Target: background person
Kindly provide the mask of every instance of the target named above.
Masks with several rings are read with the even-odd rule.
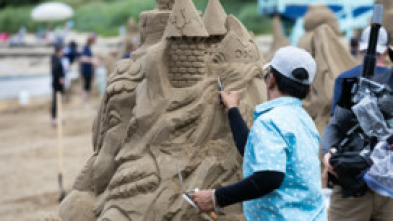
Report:
[[[57,98],[56,93],[59,92],[64,93],[64,89],[65,77],[64,68],[62,63],[62,59],[64,54],[63,47],[62,45],[56,45],[55,48],[55,53],[51,58],[51,63],[52,85],[52,90],[53,88],[52,97],[52,102],[51,113],[52,119],[51,123],[53,127],[57,125],[57,117],[56,119],[57,113]]]
[[[364,184],[361,189],[356,187],[360,184],[348,185],[354,188],[343,187],[335,180],[339,177],[330,163],[331,156],[337,151],[337,147],[341,141],[345,138],[348,131],[358,122],[351,111],[337,104],[343,95],[341,91],[343,82],[345,78],[356,78],[361,76],[362,70],[362,65],[359,65],[342,74],[336,79],[334,93],[334,102],[332,106],[332,116],[323,134],[321,142],[323,158],[325,169],[324,176],[326,180],[329,172],[328,186],[333,186],[333,191],[331,197],[331,201],[328,216],[329,220],[334,221],[369,221],[373,220],[384,221],[392,220],[393,214],[393,199],[381,196],[371,191]],[[380,28],[377,44],[377,66],[375,70],[375,75],[371,78],[379,83],[388,85],[393,89],[393,75],[389,69],[384,66],[384,57],[386,53],[388,45],[388,35],[385,29]],[[360,51],[364,54],[368,47],[368,42],[370,34],[370,26],[363,31],[361,41],[359,47]],[[349,139],[356,147],[358,142],[354,139]]]
[[[383,74],[387,74],[390,70],[386,67],[385,62],[385,57],[387,53],[387,50],[389,42],[389,37],[387,32],[385,28],[381,27],[379,33],[377,44],[377,62],[376,66],[375,75]],[[334,87],[333,96],[333,101],[331,111],[331,115],[334,115],[335,108],[341,96],[342,86],[344,79],[349,78],[360,77],[362,72],[363,65],[358,65],[341,74],[336,78]],[[370,26],[363,30],[359,44],[359,51],[361,56],[364,56],[368,47],[370,32],[371,28]]]
[[[87,42],[82,51],[81,56],[80,63],[81,61],[81,71],[83,82],[83,98],[85,105],[85,107],[89,107],[89,97],[91,89],[91,86],[94,75],[94,65],[98,63],[96,59],[93,58],[93,54],[91,50],[91,46],[95,43],[96,39],[96,35],[94,34],[90,34],[87,40]]]
[[[243,202],[244,215],[247,221],[272,220],[326,220],[325,205],[321,187],[320,165],[318,157],[319,143],[318,132],[311,118],[302,107],[302,101],[310,91],[310,86],[314,78],[316,70],[316,65],[314,60],[308,52],[294,47],[284,47],[276,53],[271,63],[266,65],[272,69],[264,77],[268,91],[268,102],[259,105],[255,108],[253,128],[249,131],[237,107],[239,103],[239,96],[237,92],[222,92],[221,94],[224,105],[227,110],[231,128],[235,142],[240,154],[244,157],[243,166],[243,173],[244,179],[237,183],[214,190],[207,190],[193,193],[193,199],[202,212],[208,212],[218,207],[223,207],[239,202]]]

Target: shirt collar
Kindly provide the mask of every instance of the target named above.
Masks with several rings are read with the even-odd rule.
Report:
[[[267,112],[276,107],[283,106],[302,106],[302,102],[299,98],[291,97],[279,97],[281,98],[277,98],[256,106],[254,114],[254,118],[257,118],[258,116],[263,114]]]

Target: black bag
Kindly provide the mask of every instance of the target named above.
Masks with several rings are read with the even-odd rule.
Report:
[[[359,126],[354,126],[348,133],[346,138],[342,141],[338,147],[338,151],[331,156],[330,163],[334,169],[338,176],[338,178],[329,175],[329,179],[334,183],[342,186],[342,194],[343,198],[352,196],[355,197],[359,197],[365,194],[368,188],[366,183],[363,179],[363,175],[372,164],[370,156],[372,148],[375,144],[374,141],[368,139],[363,133]]]

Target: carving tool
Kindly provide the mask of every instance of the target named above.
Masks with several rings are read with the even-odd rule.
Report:
[[[218,90],[220,91],[224,91],[224,88],[221,82],[220,76],[217,77],[218,86]],[[224,104],[222,100],[222,98],[220,94],[219,97],[219,102],[222,106]]]
[[[178,176],[179,180],[179,184],[181,189],[182,194],[182,198],[188,202],[188,204],[195,208],[195,209],[199,211],[199,209],[198,207],[193,200],[191,196],[188,192],[185,192],[182,175],[179,166],[178,162],[176,165],[177,167]],[[206,220],[209,221],[216,221],[218,218],[217,214],[213,212],[209,212],[211,213],[202,213],[200,216]],[[198,189],[194,189],[194,192],[200,191]]]

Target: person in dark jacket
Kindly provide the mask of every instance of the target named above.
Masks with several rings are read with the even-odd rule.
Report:
[[[67,57],[69,59],[70,65],[74,63],[73,62],[81,56],[81,53],[78,52],[78,45],[75,41],[71,41],[65,49],[65,57]]]
[[[52,104],[51,111],[52,120],[51,122],[52,126],[56,126],[57,124],[56,116],[57,114],[57,110],[56,106],[57,98],[56,94],[59,92],[63,94],[64,92],[65,75],[61,60],[64,54],[64,51],[62,45],[56,45],[55,48],[55,53],[51,58],[51,63],[52,85],[52,90],[53,88],[52,96],[53,96],[52,100]]]
[[[357,124],[357,120],[352,111],[349,109],[340,105],[340,100],[348,94],[343,92],[345,88],[343,83],[347,79],[355,79],[361,76],[362,66],[359,65],[338,76],[335,82],[333,103],[331,112],[332,116],[323,133],[321,142],[323,161],[325,168],[325,180],[330,173],[328,180],[328,186],[333,186],[333,191],[331,197],[331,201],[328,216],[329,221],[355,221],[362,220],[366,221],[377,220],[392,220],[393,214],[393,199],[382,196],[368,189],[367,186],[363,189],[357,190],[357,185],[352,184],[344,186],[336,182],[347,177],[340,177],[331,164],[331,158],[337,151],[339,145],[346,136],[347,132],[351,130],[351,128]],[[392,72],[384,64],[384,60],[389,43],[388,32],[382,27],[379,32],[378,41],[376,51],[378,55],[377,62],[374,75],[372,79],[377,82],[388,86],[393,87]],[[368,45],[370,33],[370,26],[363,31],[361,40],[359,45],[359,49],[363,54],[368,49]],[[350,141],[356,144],[356,139],[351,138]],[[352,145],[361,148],[365,148],[361,146]],[[359,134],[358,132],[353,134]]]
[[[96,39],[96,35],[95,34],[91,34],[87,39],[87,43],[83,48],[80,61],[81,63],[81,72],[83,80],[83,86],[84,92],[83,96],[84,96],[85,107],[89,107],[89,95],[91,88],[91,83],[94,76],[94,65],[98,62],[93,58],[93,54],[91,50],[91,46],[95,43]]]

